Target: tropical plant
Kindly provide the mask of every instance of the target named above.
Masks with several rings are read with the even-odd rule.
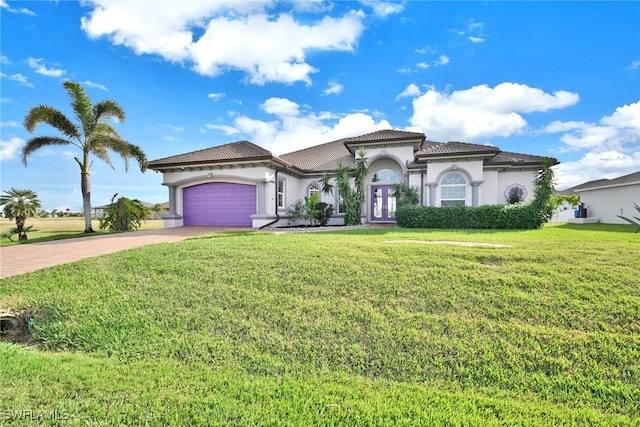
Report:
[[[364,147],[360,147],[356,157],[356,165],[354,171],[355,190],[357,199],[356,200],[356,223],[361,225],[361,210],[365,200],[365,181],[368,171],[368,161]]]
[[[81,155],[74,158],[80,168],[81,174],[81,189],[83,201],[83,209],[85,221],[85,233],[94,232],[91,223],[91,194],[90,171],[92,163],[91,156],[95,156],[113,168],[110,157],[109,151],[113,151],[124,159],[127,172],[129,159],[133,159],[139,164],[141,171],[145,172],[147,164],[146,156],[140,148],[124,140],[107,120],[114,118],[121,122],[125,120],[125,113],[119,104],[112,100],[105,100],[93,104],[83,87],[78,82],[66,81],[62,85],[72,100],[71,105],[76,120],[76,124],[56,108],[46,105],[39,105],[31,108],[24,120],[24,127],[32,134],[40,123],[45,123],[58,130],[65,137],[53,136],[40,136],[29,139],[22,150],[22,162],[26,167],[28,157],[34,152],[43,147],[55,145],[73,145],[81,151]]]
[[[27,218],[35,216],[41,207],[41,203],[37,195],[34,191],[27,189],[19,189],[14,188],[4,192],[0,197],[0,203],[3,207],[3,216],[11,220],[15,219],[16,225],[16,231],[19,240],[27,240],[27,233],[32,227],[25,228],[25,222]],[[4,236],[10,239],[11,240],[9,236]]]
[[[341,206],[341,210],[344,215],[344,225],[355,225],[359,223],[359,221],[356,210],[357,200],[357,195],[351,184],[350,169],[340,161],[337,163],[336,176],[336,185],[338,189],[339,198],[339,202]]]
[[[321,190],[323,194],[329,195],[333,194],[334,188],[334,187],[330,182],[332,178],[329,174],[326,173],[325,172],[320,180],[321,188]]]
[[[365,182],[368,171],[366,152],[363,147],[360,147],[356,156],[355,162],[355,166],[352,170],[339,160],[336,171],[336,184],[338,191],[344,214],[344,221],[345,225],[357,225],[361,224],[361,212],[362,206],[365,200]],[[352,175],[353,177],[353,185],[352,184]]]
[[[137,199],[132,200],[125,197],[121,197],[114,201],[118,194],[116,193],[112,198],[106,215],[100,221],[100,229],[108,229],[112,231],[129,231],[134,230],[140,227],[143,221],[153,215],[153,211],[149,208],[145,206]]]
[[[396,200],[396,207],[415,205],[420,205],[420,191],[419,187],[415,186],[411,186],[407,183],[402,183],[394,185],[394,193]]]
[[[544,158],[541,163],[542,164],[541,168],[537,173],[534,185],[534,197],[532,204],[536,211],[540,214],[543,221],[546,222],[551,218],[555,209],[551,199],[553,195],[554,187],[554,172],[552,168],[555,162],[550,158]]]
[[[287,213],[289,217],[289,223],[298,221],[299,220],[308,221],[308,225],[318,225],[325,226],[333,213],[334,209],[332,205],[320,201],[320,196],[317,192],[309,196],[305,196],[304,200],[298,200],[288,208]]]
[[[637,222],[632,219],[619,215],[617,215],[618,217],[631,224],[634,225],[638,226],[638,229],[634,232],[636,233],[640,232],[640,217],[633,217]],[[640,206],[634,202],[634,206],[637,212],[640,213]]]

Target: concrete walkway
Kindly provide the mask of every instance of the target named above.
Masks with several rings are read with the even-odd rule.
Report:
[[[250,230],[245,228],[201,227],[187,227],[174,228],[142,231],[67,239],[48,242],[14,245],[0,248],[0,278],[8,277],[29,272],[48,267],[146,245],[158,243],[173,242],[178,242],[190,237],[216,232],[227,231]]]

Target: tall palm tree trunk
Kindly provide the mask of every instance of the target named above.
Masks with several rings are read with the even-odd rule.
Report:
[[[25,240],[27,239],[26,234],[23,233],[26,218],[22,216],[16,216],[15,221],[19,240]]]
[[[83,200],[83,209],[85,220],[85,228],[84,233],[91,233],[95,232],[92,227],[91,219],[91,204],[90,197],[91,193],[90,176],[89,172],[82,171],[81,174],[81,189]]]

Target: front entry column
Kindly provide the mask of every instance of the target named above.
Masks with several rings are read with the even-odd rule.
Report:
[[[169,195],[169,212],[165,213],[162,217],[164,221],[164,228],[168,228],[179,227],[183,225],[183,217],[177,213],[177,204],[176,199],[177,187],[174,185],[168,185]]]
[[[475,207],[479,206],[479,186],[485,181],[473,181],[472,183],[471,181],[472,191],[472,206]]]
[[[429,190],[429,198],[427,206],[435,206],[436,196],[436,189],[438,184],[436,183],[427,183],[426,185],[428,186]]]

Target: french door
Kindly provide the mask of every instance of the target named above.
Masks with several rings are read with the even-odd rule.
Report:
[[[374,222],[378,221],[383,222],[395,221],[396,200],[393,186],[387,185],[371,186],[371,221]]]

